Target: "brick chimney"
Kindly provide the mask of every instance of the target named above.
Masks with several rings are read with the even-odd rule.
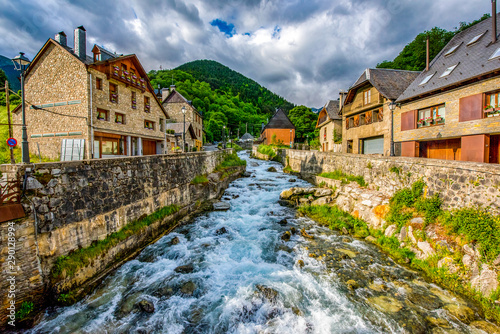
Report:
[[[55,35],[55,40],[61,45],[66,47],[67,45],[67,37],[63,30]]]
[[[496,43],[497,39],[497,15],[496,0],[492,0],[491,3],[492,1],[492,43]]]
[[[84,27],[80,26],[74,30],[74,52],[76,56],[82,60],[86,60],[86,31]]]
[[[170,88],[170,92],[172,92],[176,90],[176,85],[171,85]]]

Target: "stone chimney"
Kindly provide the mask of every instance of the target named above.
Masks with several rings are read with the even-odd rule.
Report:
[[[161,91],[161,96],[162,102],[168,97],[169,93],[170,92],[168,88],[162,88]]]
[[[84,27],[80,26],[74,30],[74,52],[76,56],[82,60],[86,60],[86,31]]]
[[[496,0],[492,0],[492,43],[496,43],[497,39],[497,13]]]
[[[348,93],[342,90],[339,93],[339,108],[343,108],[342,107],[345,101],[345,98],[347,94]]]
[[[67,45],[67,37],[63,30],[55,35],[55,40],[61,45],[66,47]]]
[[[170,88],[170,92],[172,92],[176,90],[176,85],[171,85]]]

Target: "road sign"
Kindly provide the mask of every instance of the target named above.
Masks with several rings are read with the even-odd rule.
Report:
[[[14,138],[8,138],[7,141],[6,140],[8,146],[11,147],[15,147],[17,144],[17,140]]]

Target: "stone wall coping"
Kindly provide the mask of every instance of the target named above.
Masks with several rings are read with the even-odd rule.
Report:
[[[486,173],[494,175],[500,175],[500,164],[479,163],[475,162],[464,161],[446,160],[423,158],[399,157],[394,157],[345,153],[324,152],[316,151],[310,151],[298,150],[284,149],[286,152],[287,157],[291,153],[297,155],[318,154],[333,157],[344,157],[363,160],[378,161],[385,163],[403,164],[412,165],[420,165],[434,167],[448,168]]]

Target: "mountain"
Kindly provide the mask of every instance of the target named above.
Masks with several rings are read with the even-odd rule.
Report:
[[[1,55],[0,56],[0,68],[4,71],[8,78],[11,89],[17,92],[20,89],[19,72],[15,70],[14,66],[11,59],[8,58]],[[4,87],[4,84],[0,82],[0,86]]]
[[[255,106],[263,113],[270,115],[274,114],[276,108],[281,108],[288,112],[295,106],[282,97],[275,94],[263,86],[239,73],[213,60],[197,60],[181,65],[175,69],[191,74],[197,80],[206,82],[210,85],[212,89],[228,92],[235,96],[239,95],[240,99],[244,102],[252,103]]]
[[[456,34],[467,29],[472,26],[490,17],[490,14],[484,14],[482,17],[469,23],[465,22],[460,22],[458,27],[451,31],[435,27],[416,36],[414,40],[405,46],[398,56],[392,61],[385,60],[377,65],[377,68],[385,68],[406,70],[421,71],[426,67],[426,40],[429,36],[430,46],[430,60],[432,60],[447,44]]]

